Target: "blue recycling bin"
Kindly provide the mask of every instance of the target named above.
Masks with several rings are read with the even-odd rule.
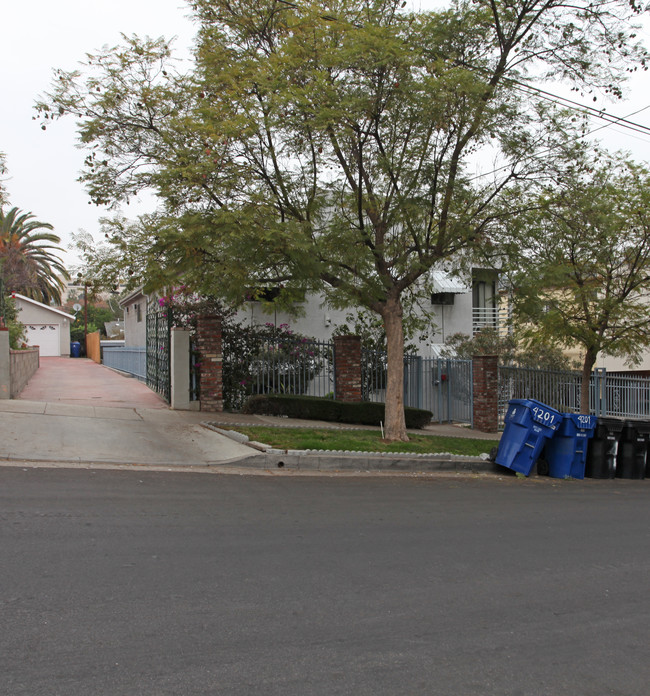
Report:
[[[597,424],[597,418],[591,415],[564,413],[562,422],[551,440],[546,443],[545,456],[548,466],[549,476],[556,478],[569,478],[584,479],[588,445],[588,440],[593,437]]]
[[[79,358],[81,355],[81,346],[80,342],[75,341],[70,343],[70,353],[71,357],[75,358]]]
[[[562,422],[562,413],[534,399],[511,399],[506,415],[504,431],[500,441],[495,459],[496,463],[528,476],[533,466],[539,457],[548,439],[552,438]]]

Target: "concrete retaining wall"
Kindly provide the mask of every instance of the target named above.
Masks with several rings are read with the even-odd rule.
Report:
[[[28,382],[37,370],[39,366],[39,350],[38,347],[26,350],[10,350],[10,398],[14,399],[20,394]]]

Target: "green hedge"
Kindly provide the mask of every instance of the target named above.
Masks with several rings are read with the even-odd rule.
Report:
[[[364,402],[345,402],[325,398],[302,396],[267,394],[250,396],[242,408],[242,413],[249,414],[260,414],[295,418],[367,425],[378,425],[385,420],[385,407],[384,403]],[[406,428],[420,429],[431,422],[433,414],[427,410],[405,407]]]

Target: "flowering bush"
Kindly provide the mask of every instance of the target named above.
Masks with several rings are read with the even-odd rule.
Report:
[[[260,326],[247,326],[231,321],[223,323],[222,335],[224,404],[226,408],[239,409],[249,395],[264,393],[305,393],[311,380],[321,371],[326,357],[314,341],[291,330],[288,324],[275,325],[270,323]]]
[[[272,323],[251,326],[234,320],[235,310],[226,307],[217,299],[197,295],[184,286],[180,286],[158,300],[159,306],[171,309],[171,325],[196,330],[198,316],[207,314],[218,315],[222,318],[223,392],[224,408],[238,411],[249,395],[261,393],[304,393],[312,380],[323,367],[325,356],[312,340],[293,331],[287,323],[276,326]],[[198,376],[201,356],[194,352],[192,360],[194,369]]]

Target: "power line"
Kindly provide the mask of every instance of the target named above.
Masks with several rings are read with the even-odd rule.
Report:
[[[470,182],[499,172],[509,168],[512,166],[508,164],[502,166],[481,174],[478,174],[468,179]],[[609,127],[614,124],[609,123],[606,125],[600,126],[585,133],[577,137],[576,140],[581,140],[599,131]],[[538,159],[552,152],[557,148],[550,147],[532,156],[531,159]],[[650,108],[650,105],[628,114],[628,116],[633,116],[640,112]]]

